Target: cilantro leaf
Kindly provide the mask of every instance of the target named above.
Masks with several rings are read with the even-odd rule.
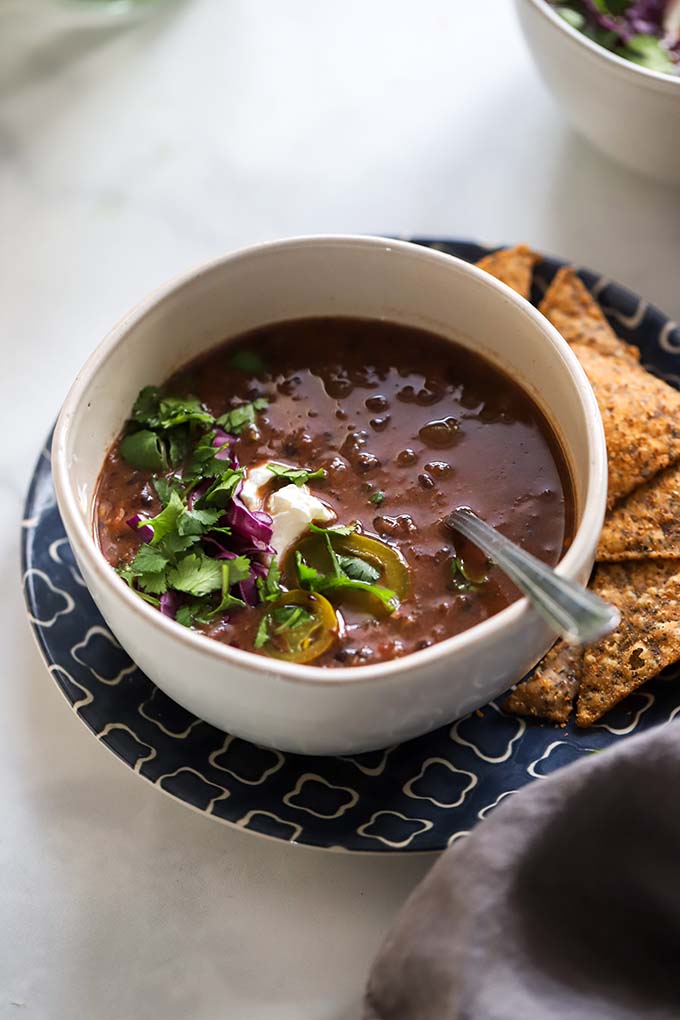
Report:
[[[131,563],[118,568],[118,574],[139,594],[143,592],[154,595],[161,595],[167,590],[166,571],[168,563],[168,559],[163,553],[149,545],[142,545]]]
[[[633,0],[593,0],[601,13],[610,14],[616,17],[624,14]]]
[[[177,622],[184,626],[189,628],[198,624],[206,624],[210,622],[210,617],[206,608],[205,600],[198,600],[184,604],[178,609],[175,618]]]
[[[134,468],[156,471],[166,470],[167,464],[167,456],[164,445],[156,433],[148,430],[141,430],[127,435],[121,441],[119,447],[119,455]]]
[[[215,481],[208,490],[197,502],[198,507],[226,507],[233,498],[239,483],[244,477],[244,469],[237,469],[227,468]]]
[[[171,430],[168,437],[168,451],[170,463],[173,467],[178,467],[185,462],[189,454],[191,440],[189,430],[187,426],[182,426]]]
[[[234,585],[247,579],[250,575],[250,563],[247,557],[239,556],[232,560],[221,561],[222,569],[221,600],[214,610],[209,614],[213,617],[228,610],[245,608],[246,604],[242,599],[231,595],[229,589]]]
[[[270,642],[274,636],[278,635],[301,626],[307,626],[315,621],[314,615],[301,606],[285,605],[268,610],[263,617],[258,628],[254,641],[254,649],[260,649]]]
[[[154,532],[150,545],[157,545],[169,534],[177,530],[177,522],[180,515],[184,510],[184,505],[179,495],[176,491],[171,491],[168,503],[156,517],[146,520],[141,521],[139,526],[150,525]]]
[[[152,429],[167,430],[187,423],[214,424],[214,418],[196,398],[188,397],[162,396],[158,387],[148,386],[141,390],[133,407],[132,416],[133,420]]]
[[[158,549],[148,544],[144,544],[139,549],[129,567],[137,574],[152,573],[160,573],[165,570],[168,564],[168,557]]]
[[[296,551],[295,557],[299,580],[302,587],[312,590],[321,590],[315,586],[323,583],[326,577],[315,568],[305,562],[300,552]]]
[[[379,579],[380,573],[373,565],[357,556],[348,556],[338,555],[338,561],[344,574],[351,579],[363,581],[369,583],[374,583]]]
[[[239,435],[246,426],[255,424],[256,418],[256,412],[264,410],[268,405],[268,400],[265,398],[257,398],[253,401],[239,406],[227,412],[217,420],[217,423],[228,432],[234,435]]]
[[[273,557],[270,563],[267,574],[265,578],[257,578],[256,583],[258,594],[261,602],[266,602],[275,600],[283,591],[281,584],[281,574],[277,558]]]
[[[195,596],[200,597],[222,589],[222,566],[221,561],[208,557],[201,549],[187,554],[167,571],[167,579],[169,586],[179,591]]]
[[[136,584],[143,592],[154,595],[162,595],[167,591],[168,587],[166,576],[166,571],[159,573],[144,573],[136,575]]]
[[[273,462],[270,462],[267,466],[267,470],[277,477],[299,486],[306,484],[311,480],[325,478],[327,471],[323,468],[313,471],[295,468]]]
[[[478,578],[471,577],[468,571],[465,563],[462,557],[455,556],[450,560],[451,580],[452,587],[459,592],[472,592],[476,591],[484,584],[488,581],[488,576],[484,575]]]
[[[295,555],[299,579],[302,587],[324,594],[331,594],[344,590],[358,590],[372,594],[382,602],[389,612],[395,611],[399,607],[399,602],[395,592],[387,588],[358,579],[351,578],[343,572],[334,550],[332,556],[334,567],[334,575],[324,575],[306,563],[298,550]]]
[[[270,641],[269,628],[269,617],[266,613],[262,618],[258,627],[254,641],[254,648],[259,649],[265,646]]]
[[[168,396],[162,398],[159,403],[157,427],[164,429],[170,429],[186,423],[209,425],[214,424],[214,416],[206,410],[198,399],[189,397],[180,397]]]
[[[179,493],[179,481],[174,478],[169,478],[161,477],[153,480],[153,485],[160,500],[164,507],[169,503],[173,491]]]
[[[309,531],[323,535],[331,536],[346,537],[357,531],[358,524],[355,522],[350,525],[345,526],[327,527],[320,527],[313,523],[309,523]]]
[[[140,391],[136,399],[132,412],[132,418],[141,424],[149,424],[156,419],[160,400],[160,392],[158,388],[153,386],[147,386]]]
[[[616,52],[621,56],[634,63],[653,71],[670,74],[674,74],[676,66],[670,56],[669,52],[663,45],[660,39],[648,34],[638,34],[632,38]]]
[[[200,535],[188,535],[182,536],[178,532],[173,531],[165,535],[159,546],[169,557],[174,559],[180,554],[200,542]]]
[[[374,493],[370,498],[370,502],[376,506],[380,505],[385,501],[386,495],[384,491],[381,490]]]
[[[200,536],[213,527],[222,515],[222,510],[218,509],[193,509],[191,510],[183,508],[182,512],[178,515],[177,524],[177,530],[180,536],[186,536],[193,535]],[[220,528],[219,530],[230,534],[230,528]]]
[[[227,569],[229,586],[245,581],[250,575],[250,562],[247,556],[241,555],[223,563]]]
[[[192,452],[186,473],[185,478],[192,480],[214,477],[223,473],[228,466],[228,461],[217,459],[216,455],[229,446],[231,442],[226,443],[221,447],[214,447],[215,431],[211,431],[202,435]]]

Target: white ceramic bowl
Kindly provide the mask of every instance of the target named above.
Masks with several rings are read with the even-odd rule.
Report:
[[[572,125],[594,145],[614,159],[635,170],[670,182],[680,183],[680,77],[647,70],[606,50],[569,25],[543,0],[516,0],[520,22],[531,53],[544,80],[562,106]]]
[[[149,677],[172,698],[212,724],[247,739],[286,750],[317,754],[357,753],[407,739],[467,713],[503,692],[540,658],[553,639],[547,627],[524,599],[466,632],[414,654],[384,664],[332,669],[283,663],[220,644],[167,619],[137,597],[107,564],[92,537],[92,501],[97,479],[107,449],[121,429],[141,385],[161,382],[183,363],[228,337],[273,321],[309,316],[350,315],[387,320],[423,327],[479,351],[519,380],[540,404],[560,436],[571,467],[576,495],[578,530],[558,569],[564,576],[585,582],[592,566],[606,499],[606,451],[599,413],[588,381],[572,352],[547,321],[523,299],[485,273],[455,258],[415,245],[378,238],[321,236],[286,240],[238,251],[183,277],[130,312],[98,348],[77,377],[62,410],[53,440],[52,463],[59,506],[72,547],[92,596],[119,641]]]

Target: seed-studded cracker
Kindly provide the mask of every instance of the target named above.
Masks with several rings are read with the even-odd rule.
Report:
[[[583,649],[558,640],[539,664],[532,676],[523,682],[510,694],[505,703],[505,709],[513,714],[541,718],[562,724],[566,723],[570,715],[579,684],[583,658]]]
[[[601,308],[574,270],[569,267],[563,267],[557,273],[538,308],[557,329],[569,344],[583,344],[605,354],[639,360],[639,349],[619,339],[608,322]]]
[[[518,245],[511,248],[503,249],[483,257],[476,265],[492,275],[527,299],[530,294],[533,267],[540,257],[525,245]]]
[[[658,474],[650,481],[633,492],[607,515],[596,554],[599,561],[613,561],[629,559],[680,557],[680,465],[676,465]]]
[[[577,703],[576,720],[578,726],[590,726],[627,696],[680,657],[680,561],[649,560],[599,566],[593,587],[604,598],[616,604],[622,615],[621,624],[612,634],[585,651]]]
[[[577,344],[573,348],[585,370],[593,388],[602,415],[609,460],[608,508],[662,470],[680,461],[680,392],[649,373],[631,358],[613,358],[583,344]]]

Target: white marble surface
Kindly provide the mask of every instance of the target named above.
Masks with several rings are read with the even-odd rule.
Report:
[[[592,152],[561,122],[528,60],[508,0],[383,0],[313,3],[309,0],[190,0],[164,6],[136,27],[76,26],[52,13],[48,0],[0,0],[0,316],[3,351],[0,463],[3,699],[0,726],[0,1017],[197,1020],[348,1020],[358,1016],[361,989],[370,958],[396,909],[429,865],[427,859],[354,859],[276,845],[212,823],[147,787],[96,744],[69,710],[44,670],[25,622],[17,581],[17,532],[23,494],[34,459],[76,369],[113,321],[148,290],[191,265],[245,243],[296,233],[330,231],[445,233],[491,240],[521,240],[592,266],[628,284],[680,319],[678,193],[633,177]]]

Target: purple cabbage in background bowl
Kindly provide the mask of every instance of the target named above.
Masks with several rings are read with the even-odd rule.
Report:
[[[680,76],[680,0],[548,0],[551,6],[573,27],[604,48],[649,70]]]

